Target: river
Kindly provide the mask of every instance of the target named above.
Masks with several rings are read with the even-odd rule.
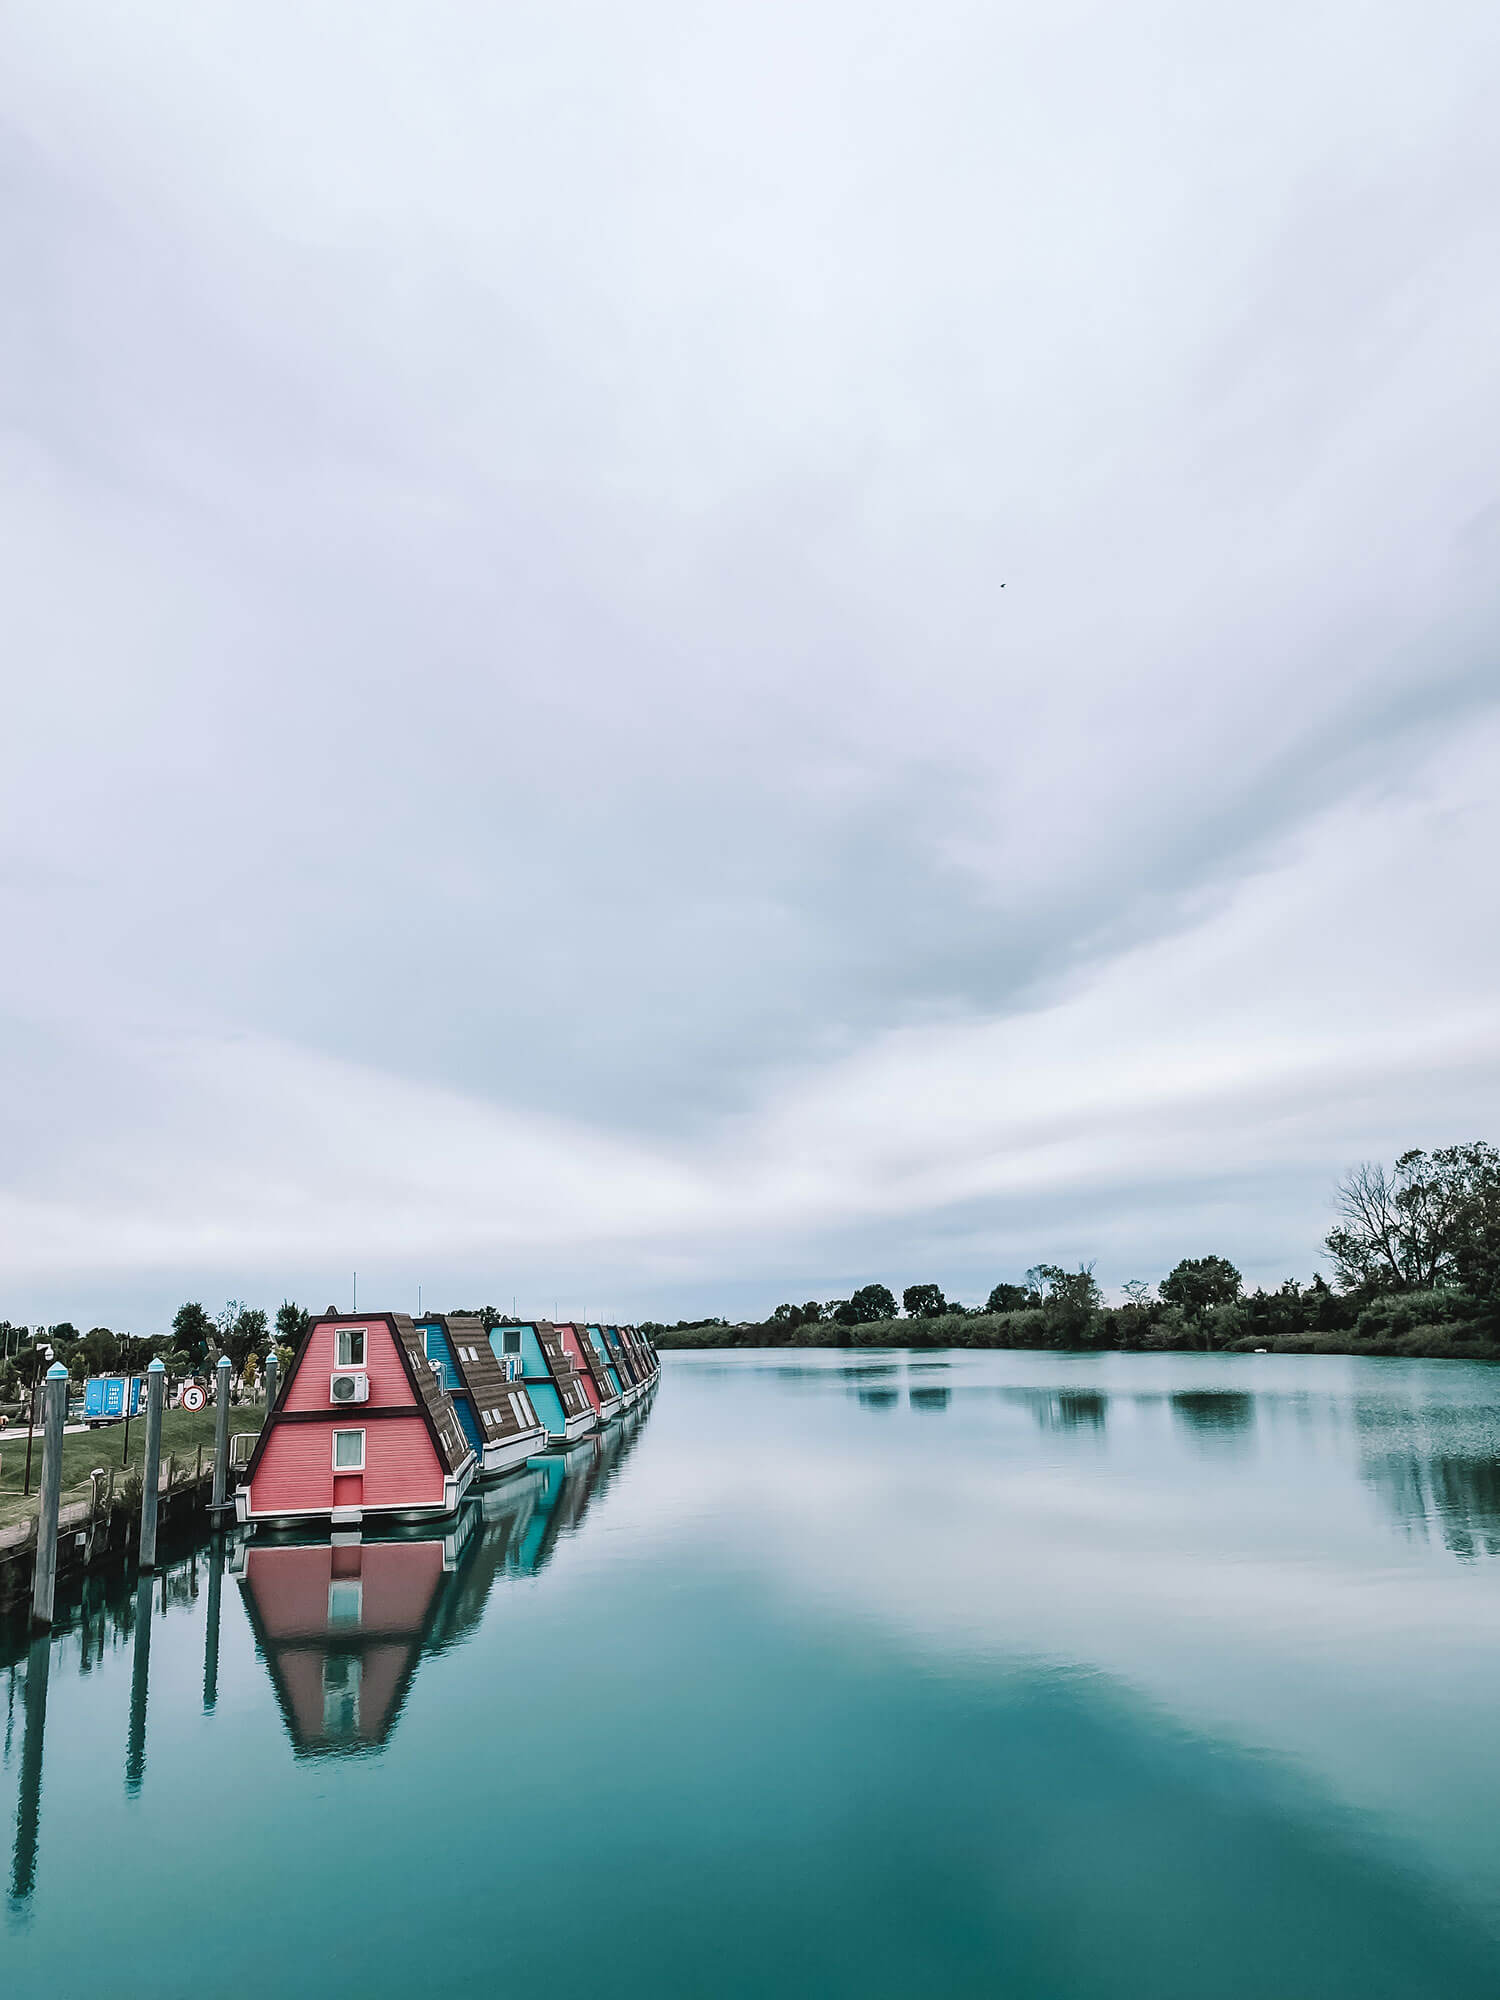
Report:
[[[1257,1356],[781,1352],[669,1354],[651,1410],[562,1462],[492,1488],[449,1529],[349,1549],[240,1541],[182,1547],[155,1581],[96,1577],[66,1598],[51,1642],[13,1634],[0,1656],[0,1806],[10,1838],[0,1991],[20,1996],[403,1995],[537,1991],[552,2000],[783,1995],[1051,2000],[1492,2000],[1500,1990],[1500,1370],[1480,1364]]]

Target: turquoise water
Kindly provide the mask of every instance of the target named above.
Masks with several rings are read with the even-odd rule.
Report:
[[[497,1487],[450,1535],[340,1553],[263,1545],[182,1550],[155,1584],[94,1582],[50,1642],[0,1653],[5,1732],[0,1807],[13,1839],[0,1961],[5,1996],[220,1995],[256,1980],[278,1995],[546,1992],[549,1996],[1007,1996],[1007,2000],[1330,2000],[1500,1994],[1500,1372],[1480,1365],[1273,1357],[809,1354],[669,1355],[650,1413],[553,1470]]]

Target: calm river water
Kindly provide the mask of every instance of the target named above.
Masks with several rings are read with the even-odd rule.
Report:
[[[1270,1357],[780,1353],[667,1356],[654,1407],[630,1428],[473,1503],[452,1534],[345,1550],[263,1545],[185,1550],[153,1585],[93,1582],[49,1643],[0,1651],[8,1902],[0,1943],[0,1992],[19,1996],[358,1995],[737,1996],[1006,1996],[1006,2000],[1327,2000],[1500,1995],[1500,1371],[1480,1365]]]

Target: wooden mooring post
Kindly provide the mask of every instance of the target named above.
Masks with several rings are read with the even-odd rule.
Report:
[[[229,1405],[231,1366],[229,1355],[220,1354],[216,1367],[216,1420],[211,1511],[216,1524],[221,1521],[227,1505],[228,1445]]]
[[[69,1373],[63,1364],[55,1362],[48,1372],[45,1389],[43,1454],[41,1471],[32,1610],[33,1625],[49,1628],[53,1621],[62,1466],[62,1449]]]
[[[143,1484],[141,1502],[139,1561],[142,1571],[149,1572],[155,1569],[159,1499],[160,1454],[165,1387],[165,1366],[159,1359],[153,1359],[147,1370],[146,1446],[142,1471]]]

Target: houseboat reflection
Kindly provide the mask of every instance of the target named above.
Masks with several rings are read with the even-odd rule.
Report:
[[[632,1445],[644,1418],[632,1412],[619,1425],[538,1459],[507,1481],[473,1493],[441,1533],[421,1528],[369,1537],[335,1531],[326,1541],[258,1536],[236,1547],[231,1561],[261,1657],[265,1660],[294,1751],[300,1756],[376,1751],[390,1738],[424,1654],[443,1649],[476,1629],[497,1578],[535,1575],[548,1563],[560,1537],[578,1526]]]
[[[148,1740],[154,1627],[183,1613],[203,1620],[202,1708],[206,1716],[217,1711],[224,1618],[223,1578],[226,1565],[237,1584],[297,1756],[378,1752],[397,1722],[424,1655],[461,1641],[478,1627],[497,1579],[537,1575],[604,1492],[647,1420],[645,1400],[618,1423],[471,1496],[450,1519],[363,1539],[355,1531],[333,1530],[322,1540],[254,1533],[212,1537],[167,1557],[154,1576],[137,1577],[123,1568],[90,1572],[60,1596],[52,1632],[31,1637],[19,1620],[0,1624],[1,1773],[16,1772],[14,1827],[5,1905],[11,1917],[26,1922],[35,1890],[41,1846],[49,1692],[64,1661],[82,1676],[103,1670],[112,1655],[128,1655],[129,1701],[122,1716],[125,1789],[132,1799],[149,1783]]]

